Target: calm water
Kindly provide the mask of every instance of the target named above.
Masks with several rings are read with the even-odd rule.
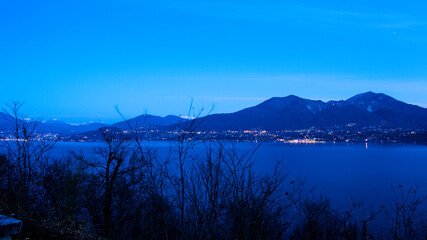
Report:
[[[392,200],[391,185],[418,186],[420,195],[427,195],[427,147],[411,145],[373,145],[355,144],[351,145],[339,144],[296,145],[272,143],[263,143],[255,154],[256,160],[255,166],[258,171],[268,172],[272,170],[277,160],[282,160],[289,172],[289,183],[292,179],[305,177],[307,181],[307,188],[316,186],[316,193],[329,196],[339,206],[345,207],[347,198],[353,197],[359,200],[363,200],[370,205],[377,207]],[[63,153],[69,150],[82,150],[90,154],[90,149],[102,143],[58,143],[55,148],[55,154]],[[161,154],[169,151],[170,144],[166,142],[150,142],[149,145],[158,149]],[[238,147],[243,151],[252,147],[251,143],[238,143]],[[198,145],[194,151],[202,152],[205,147]]]

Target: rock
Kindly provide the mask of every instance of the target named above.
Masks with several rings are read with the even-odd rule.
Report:
[[[4,216],[2,215],[0,215],[0,240],[3,239],[8,239],[8,236],[12,234],[16,234],[20,232],[22,224],[22,221]]]

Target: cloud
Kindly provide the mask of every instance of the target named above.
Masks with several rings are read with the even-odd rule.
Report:
[[[257,97],[207,97],[212,99],[215,100],[235,100],[244,101],[251,100],[249,101],[256,100],[266,100],[269,98]]]
[[[224,96],[194,96],[193,99],[212,100],[219,100],[217,101],[226,100],[234,100],[243,101],[262,100],[266,100],[269,98],[263,97],[242,97]],[[181,96],[165,96],[165,98],[176,99],[189,99],[189,97]]]

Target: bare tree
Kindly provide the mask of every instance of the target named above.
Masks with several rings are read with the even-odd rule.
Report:
[[[136,230],[134,234],[135,238],[168,239],[170,232],[176,232],[173,226],[176,221],[172,215],[172,207],[167,190],[168,186],[167,180],[169,176],[168,170],[169,158],[163,159],[159,157],[157,151],[154,147],[146,146],[144,142],[146,123],[146,117],[141,123],[135,122],[134,126],[122,113],[116,105],[116,112],[121,116],[127,127],[126,131],[128,132],[134,144],[135,150],[135,154],[140,161],[143,162],[145,188],[142,196],[136,204],[136,214],[134,224]]]
[[[260,239],[269,238],[274,239],[283,238],[285,231],[289,225],[287,217],[291,205],[289,194],[283,194],[283,182],[286,176],[286,171],[279,163],[271,174],[256,173],[253,168],[254,156],[257,146],[252,149],[241,151],[234,143],[214,142],[205,142],[205,155],[199,154],[189,171],[186,197],[187,203],[187,233],[189,238],[204,239]]]
[[[406,189],[401,185],[391,187],[395,198],[393,203],[388,206],[383,206],[383,208],[385,215],[390,227],[390,232],[393,239],[425,239],[427,236],[427,224],[424,219],[425,210],[422,210],[421,206],[427,199],[427,197],[419,197],[417,194],[417,187],[411,187]]]
[[[205,143],[205,155],[201,154],[196,159],[189,172],[188,191],[188,210],[189,232],[192,232],[191,237],[199,239],[217,239],[223,237],[225,214],[224,216],[225,203],[229,190],[226,179],[224,160],[224,149],[221,144]]]
[[[10,127],[4,131],[5,135],[1,137],[3,146],[5,150],[9,165],[9,175],[15,179],[10,179],[10,187],[16,197],[17,204],[23,212],[22,214],[26,214],[30,209],[30,204],[32,200],[31,195],[35,195],[37,188],[36,182],[39,174],[41,164],[47,160],[47,155],[57,141],[45,141],[40,139],[40,135],[37,130],[41,120],[26,120],[26,116],[22,114],[22,110],[23,102],[13,101],[6,104],[6,108],[2,110],[6,115],[6,120],[10,122]]]
[[[195,158],[192,151],[193,150],[198,140],[203,140],[198,138],[197,131],[206,119],[198,119],[204,110],[202,108],[198,113],[194,113],[193,102],[192,100],[191,102],[187,116],[192,116],[193,120],[178,122],[176,130],[175,128],[176,137],[175,141],[171,142],[171,150],[177,154],[175,158],[173,153],[171,157],[176,164],[176,173],[168,175],[168,179],[170,180],[171,185],[175,192],[177,197],[178,206],[180,214],[180,219],[179,223],[182,230],[185,230],[186,218],[186,200],[188,180],[187,176],[189,168],[188,161]],[[182,231],[181,238],[185,238],[185,231]],[[212,110],[211,108],[208,114],[209,115]]]
[[[102,236],[109,238],[113,238],[113,229],[117,228],[123,222],[129,217],[131,208],[119,208],[120,205],[142,191],[144,187],[144,168],[145,163],[141,155],[135,149],[133,143],[130,138],[121,132],[116,132],[112,131],[108,128],[101,128],[100,131],[104,140],[105,146],[95,148],[94,153],[98,156],[94,159],[87,159],[76,155],[79,159],[92,173],[100,184],[100,189],[98,189],[102,203],[101,209],[92,211],[94,215],[99,214],[101,215],[100,231]],[[90,208],[96,209],[97,203],[92,201],[98,199],[92,199]]]

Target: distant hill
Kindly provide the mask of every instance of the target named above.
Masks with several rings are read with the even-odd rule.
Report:
[[[177,116],[169,115],[165,117],[161,117],[152,115],[144,114],[128,120],[119,122],[112,125],[101,123],[77,124],[71,124],[58,120],[53,120],[43,121],[38,123],[37,131],[40,133],[50,133],[59,134],[62,136],[68,136],[85,133],[90,133],[97,132],[101,128],[106,127],[114,129],[121,129],[123,130],[128,129],[129,125],[133,128],[148,127],[162,127],[179,123],[179,122],[188,121],[184,119]],[[6,131],[11,129],[12,125],[10,121],[10,117],[6,114],[4,112],[0,112],[0,131]]]
[[[183,121],[187,121],[186,120],[180,117],[172,115],[169,115],[165,117],[161,117],[147,114],[143,114],[134,118],[124,121],[119,122],[112,125],[111,126],[111,127],[115,127],[123,129],[128,129],[130,125],[133,128],[147,127],[158,126],[166,126],[176,124]]]
[[[427,109],[414,105],[404,103],[384,94],[380,93],[367,92],[357,95],[346,100],[325,102],[317,100],[313,100],[305,99],[292,95],[285,97],[275,97],[267,100],[258,105],[234,113],[224,114],[215,114],[194,120],[200,125],[199,129],[223,131],[224,130],[238,130],[261,129],[270,130],[301,129],[313,127],[331,127],[351,125],[362,127],[390,127],[413,128],[427,128]]]
[[[102,135],[100,130],[107,130],[111,132],[117,133],[130,128],[137,129],[142,127],[150,129],[156,128],[157,129],[163,129],[167,126],[172,126],[179,123],[188,121],[187,120],[177,116],[169,115],[165,117],[161,117],[152,115],[144,114],[128,120],[119,122],[102,128],[78,134],[75,134],[68,137],[67,140],[86,140],[88,139],[92,141],[102,141],[103,139]]]
[[[3,132],[9,129],[10,129],[11,123],[9,120],[9,116],[6,114],[2,112],[0,112],[0,132]],[[1,135],[0,137],[2,137]]]
[[[62,135],[69,135],[82,133],[90,131],[96,130],[102,127],[108,126],[108,124],[100,123],[78,124],[70,124],[62,121],[56,120],[48,120],[50,121],[43,122],[39,125],[38,130],[39,132],[46,133],[56,133]]]
[[[63,135],[69,135],[81,133],[96,130],[104,126],[108,126],[108,125],[101,123],[77,124],[70,124],[62,121],[56,120],[50,120],[46,121],[38,122],[37,129],[38,133],[51,133]],[[6,131],[12,129],[12,123],[10,120],[10,116],[4,113],[5,112],[0,112],[0,131]],[[19,121],[24,121],[23,119]]]

